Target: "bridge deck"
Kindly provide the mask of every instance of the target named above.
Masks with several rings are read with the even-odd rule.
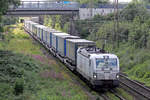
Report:
[[[41,15],[46,14],[44,15],[55,14],[71,14],[73,12],[79,12],[79,3],[75,2],[59,2],[43,1],[21,1],[21,5],[18,7],[16,7],[12,5],[10,6],[8,12],[7,10],[7,15]]]

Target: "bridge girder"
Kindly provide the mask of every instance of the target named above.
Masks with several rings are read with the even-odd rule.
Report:
[[[79,11],[77,10],[73,11],[65,10],[66,11],[60,10],[62,11],[58,10],[50,10],[52,11],[46,10],[42,10],[36,11],[38,10],[34,11],[30,11],[32,10],[28,11],[9,11],[5,14],[8,16],[33,16],[46,15],[73,15],[71,14],[78,15],[79,13]]]

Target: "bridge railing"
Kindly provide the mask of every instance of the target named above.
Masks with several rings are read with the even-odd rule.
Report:
[[[20,5],[19,7],[11,6],[10,5],[10,10],[15,10],[13,9],[18,10],[78,10],[80,6],[78,2],[68,2],[70,1],[66,2],[59,2],[45,1],[22,1],[21,0]]]

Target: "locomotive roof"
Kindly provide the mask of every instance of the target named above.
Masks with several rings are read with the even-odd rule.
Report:
[[[31,21],[30,22],[30,23],[36,25],[34,24],[39,24]]]
[[[44,30],[45,31],[51,32],[56,31],[56,30],[49,27],[46,27],[45,25]]]
[[[73,39],[71,38],[75,39],[79,39],[81,37],[69,35],[61,35],[63,36],[58,36],[65,39]]]
[[[27,22],[31,22],[33,21],[27,20],[24,21]]]
[[[39,24],[37,25],[35,26],[39,28],[44,28],[45,26]]]
[[[61,32],[53,32],[52,34],[56,36],[65,35],[69,35],[69,34]]]
[[[98,58],[96,59],[101,58],[107,57],[112,58],[119,58],[114,54],[105,53],[107,54],[98,53],[100,54],[90,54],[92,59],[93,58],[95,58],[93,59]]]
[[[84,39],[68,39],[66,40],[74,43],[87,43],[85,42],[91,43],[95,43],[95,42]]]
[[[102,58],[106,58],[104,57],[108,58],[106,57],[111,58],[118,58],[115,54],[111,54],[106,52],[103,50],[99,48],[91,47],[85,47],[87,48],[84,47],[79,49],[79,53],[83,55],[91,58],[92,59],[98,58],[96,59]]]

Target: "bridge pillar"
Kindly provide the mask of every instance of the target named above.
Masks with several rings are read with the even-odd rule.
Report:
[[[39,18],[39,23],[43,25],[44,23],[44,15],[40,15]]]
[[[75,28],[75,19],[76,21],[79,17],[79,14],[72,12],[70,19],[70,27],[68,33],[72,35],[77,35],[78,36],[77,30]]]

